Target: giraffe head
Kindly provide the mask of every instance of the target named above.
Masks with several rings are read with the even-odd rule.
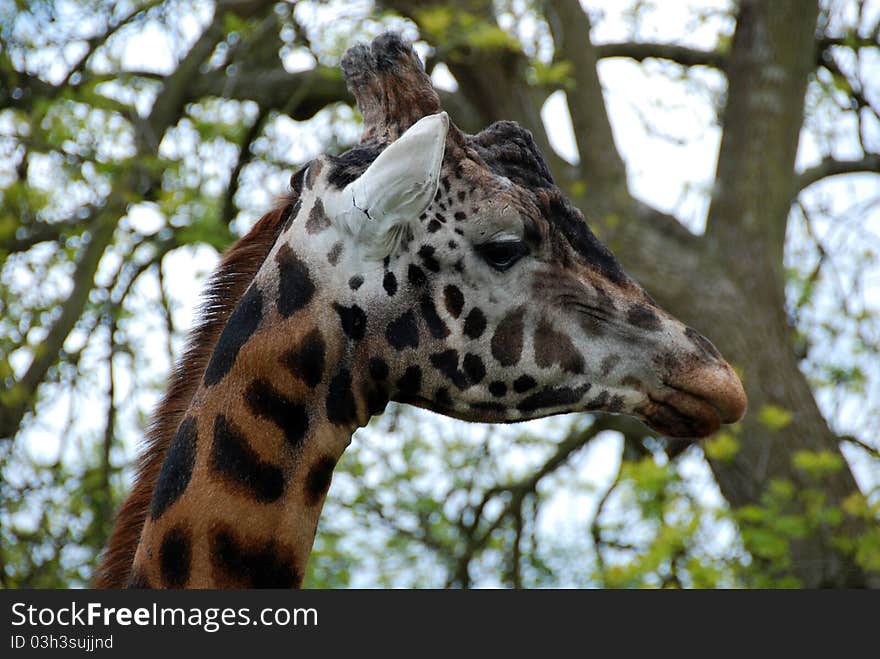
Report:
[[[602,411],[635,415],[660,432],[672,436],[702,437],[743,416],[747,402],[739,379],[709,340],[659,308],[592,233],[583,217],[557,187],[529,132],[512,122],[497,122],[476,135],[463,135],[440,109],[439,99],[412,48],[395,35],[387,34],[348,50],[341,65],[366,121],[362,143],[339,157],[319,156],[292,178],[296,200],[287,229],[280,235],[274,260],[280,265],[277,304],[297,308],[304,294],[315,295],[320,312],[339,325],[350,345],[346,349],[361,367],[350,367],[338,388],[363,390],[368,412],[377,412],[390,398],[470,421],[511,422],[565,412]],[[354,371],[366,374],[357,383],[350,382]]]
[[[600,411],[632,414],[668,436],[702,437],[741,417],[747,404],[740,381],[710,342],[660,309],[590,231],[584,219],[555,184],[529,133],[510,122],[499,122],[470,137],[450,123],[413,49],[394,34],[348,51],[341,64],[366,121],[362,143],[339,157],[320,156],[294,175],[286,205],[267,214],[225,257],[210,286],[204,316],[158,410],[133,492],[121,511],[101,569],[101,585],[175,586],[299,586],[334,467],[351,438],[351,431],[394,399],[467,420],[505,423],[565,412]]]

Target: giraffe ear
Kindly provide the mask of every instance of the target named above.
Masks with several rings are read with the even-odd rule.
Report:
[[[414,221],[429,206],[437,191],[449,125],[448,114],[443,112],[424,117],[411,126],[404,134],[384,150],[362,175],[325,203],[325,208],[332,221],[339,227],[349,232],[375,256],[383,257],[392,251],[405,230],[408,223]]]

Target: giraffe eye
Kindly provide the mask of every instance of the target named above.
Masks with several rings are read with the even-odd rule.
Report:
[[[512,266],[521,258],[528,253],[528,249],[524,242],[517,240],[504,240],[500,241],[490,242],[477,246],[477,250],[481,257],[491,266],[497,270],[502,271],[509,269]]]

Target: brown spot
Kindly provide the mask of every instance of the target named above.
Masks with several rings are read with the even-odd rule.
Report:
[[[285,354],[282,358],[282,363],[289,369],[292,374],[301,380],[310,388],[316,387],[322,379],[324,368],[326,347],[320,331],[316,328],[309,332],[297,346]]]
[[[186,417],[181,423],[169,447],[157,480],[151,501],[150,512],[152,519],[158,519],[185,491],[190,481],[195,464],[197,445],[197,423],[194,417]]]
[[[191,564],[191,541],[189,532],[182,527],[176,526],[166,533],[162,541],[159,552],[161,573],[165,586],[171,588],[183,588],[189,579]]]
[[[642,381],[637,378],[633,376],[626,376],[621,380],[621,384],[626,387],[633,389],[640,392],[644,390],[644,385]]]
[[[524,374],[516,379],[513,384],[514,391],[518,393],[523,393],[532,389],[537,386],[537,382],[531,376]]]
[[[652,360],[655,365],[662,374],[664,378],[668,378],[673,374],[683,370],[682,360],[680,356],[671,351],[668,351],[654,356]]]
[[[447,388],[443,387],[437,389],[434,395],[434,401],[442,407],[447,408],[452,408],[454,404]]]
[[[210,547],[213,577],[216,585],[228,588],[296,588],[301,585],[302,576],[296,567],[295,555],[292,549],[277,542],[274,538],[263,540],[241,539],[230,527],[215,525],[210,538]]]
[[[327,388],[326,407],[327,418],[331,423],[343,425],[353,422],[357,416],[357,403],[353,395],[351,372],[345,368],[341,368],[330,381]]]
[[[310,505],[314,505],[318,504],[328,491],[331,483],[333,471],[337,462],[329,457],[324,457],[316,462],[310,469],[307,476],[305,486],[305,493],[307,501]]]
[[[605,409],[609,401],[610,397],[608,391],[602,390],[597,396],[587,403],[584,409],[587,410],[594,410]]]
[[[476,340],[482,335],[485,330],[487,323],[485,315],[479,307],[474,307],[465,318],[465,322],[463,330],[465,335],[472,339]]]
[[[315,285],[310,275],[308,267],[296,254],[288,244],[284,244],[277,253],[275,259],[278,265],[279,282],[278,297],[276,303],[279,312],[286,318],[303,308],[311,301],[316,289]]]
[[[646,304],[638,303],[631,306],[627,312],[626,319],[628,323],[635,326],[648,331],[658,331],[661,327],[661,322],[656,312]]]
[[[277,390],[267,380],[258,378],[251,382],[245,393],[245,399],[252,413],[257,417],[268,419],[276,425],[283,433],[290,448],[296,451],[302,446],[308,426],[308,416],[304,406],[292,400]]]
[[[534,336],[535,358],[538,366],[544,368],[557,364],[565,371],[578,374],[583,372],[584,364],[583,357],[575,348],[571,340],[567,335],[555,330],[546,320],[542,319],[537,326]]]
[[[305,183],[308,189],[312,189],[318,178],[321,172],[323,165],[321,161],[316,159],[309,164]]]
[[[327,255],[327,259],[330,264],[335,266],[338,262],[343,250],[344,245],[343,245],[342,241],[337,241],[331,248]]]
[[[460,289],[453,285],[447,285],[444,289],[444,298],[445,306],[447,310],[453,318],[459,318],[462,312],[464,304],[464,297]]]
[[[578,387],[567,387],[545,388],[526,397],[517,405],[517,410],[529,414],[541,409],[565,407],[570,408],[579,403],[584,395],[591,389],[591,383],[586,383]]]
[[[594,281],[593,284],[593,288],[598,298],[599,304],[600,307],[607,312],[615,311],[617,307],[613,297],[612,296],[605,287]]]
[[[620,355],[614,354],[610,354],[603,359],[601,363],[600,368],[602,376],[608,376],[614,368],[621,360]]]
[[[586,313],[580,313],[578,316],[578,323],[580,326],[588,336],[598,337],[605,334],[606,330],[604,322],[597,317]]]
[[[222,413],[215,416],[214,429],[214,439],[211,449],[210,462],[212,469],[228,483],[262,503],[270,503],[280,498],[283,493],[285,485],[284,474],[280,468],[268,462],[264,462],[250,445],[240,429],[232,425]]]
[[[491,340],[491,347],[492,353],[496,360],[504,366],[512,366],[520,360],[523,344],[524,319],[525,309],[520,307],[507,315],[498,325]]]
[[[244,295],[229,318],[216,344],[204,373],[204,382],[206,386],[212,386],[220,382],[231,369],[241,349],[258,329],[263,315],[263,299],[262,294],[258,286],[252,285]]]
[[[306,224],[306,229],[309,234],[316,234],[321,232],[330,226],[330,222],[325,213],[322,201],[317,198],[309,214]]]

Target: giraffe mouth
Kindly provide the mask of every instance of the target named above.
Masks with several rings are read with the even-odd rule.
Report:
[[[688,392],[677,389],[673,389],[659,396],[649,394],[646,402],[637,411],[651,428],[669,437],[686,438],[704,438],[716,432],[722,423],[722,416],[717,407],[705,399]]]

